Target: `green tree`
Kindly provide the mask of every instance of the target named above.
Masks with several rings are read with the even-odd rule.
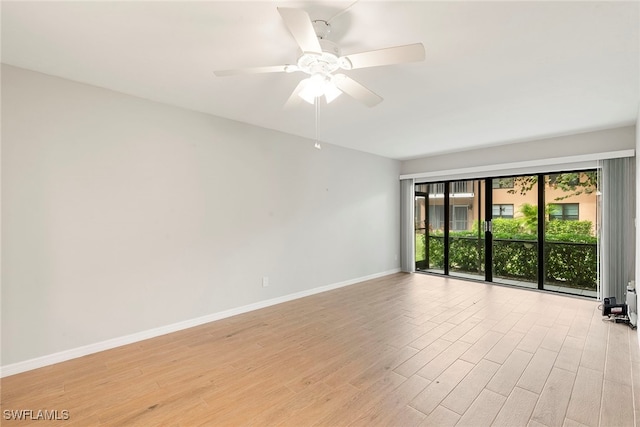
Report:
[[[533,234],[537,234],[538,220],[538,211],[537,206],[525,203],[520,206],[519,211],[522,215],[522,226],[524,230],[528,233]]]
[[[572,196],[578,196],[584,194],[593,194],[597,189],[597,173],[594,171],[589,171],[587,172],[579,172],[565,173],[550,175],[551,179],[551,186],[555,189],[560,189],[567,194],[555,198],[555,201],[562,200]]]
[[[545,184],[549,184],[553,189],[561,189],[565,194],[554,199],[556,202],[574,196],[585,194],[593,194],[597,189],[597,174],[594,170],[584,172],[573,172],[545,175]],[[507,191],[510,194],[515,194],[526,195],[538,183],[538,179],[537,175],[531,175],[529,176],[519,176],[514,178],[514,188]]]

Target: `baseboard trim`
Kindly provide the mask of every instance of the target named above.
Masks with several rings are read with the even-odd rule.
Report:
[[[0,378],[6,377],[88,355],[167,334],[197,326],[207,323],[271,306],[320,293],[393,274],[400,272],[400,268],[390,270],[327,285],[266,300],[184,321],[115,338],[80,347],[75,348],[15,363],[0,367]]]

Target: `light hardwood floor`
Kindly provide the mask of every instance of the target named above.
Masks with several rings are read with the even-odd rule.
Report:
[[[32,421],[31,425],[109,426],[241,426],[379,426],[631,426],[640,421],[640,359],[636,332],[622,324],[604,323],[596,301],[418,274],[397,274],[335,290],[36,370],[4,378],[1,382],[2,410],[38,409],[69,411],[69,421],[52,422]],[[3,420],[2,425],[26,425],[30,423]]]

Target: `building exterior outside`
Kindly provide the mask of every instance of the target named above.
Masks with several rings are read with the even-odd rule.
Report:
[[[553,184],[554,175],[547,175],[547,181],[545,185],[545,201],[548,206],[547,219],[551,221],[556,220],[571,220],[590,221],[595,228],[597,221],[597,195],[595,191],[583,192],[577,195],[559,188],[555,188]],[[473,230],[474,220],[485,220],[482,195],[486,193],[484,180],[467,180],[450,183],[450,231]],[[524,194],[521,194],[513,178],[501,178],[493,180],[492,197],[492,218],[516,218],[524,216],[521,208],[525,205],[537,206],[537,194],[535,186]],[[428,189],[429,218],[428,230],[444,230],[444,183],[418,185],[424,189]],[[416,224],[425,223],[427,219],[426,211],[427,198],[417,198],[416,203]]]

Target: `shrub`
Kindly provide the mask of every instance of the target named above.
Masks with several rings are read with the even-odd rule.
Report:
[[[510,235],[522,234],[522,225],[520,219],[495,218],[497,219],[492,220],[493,226],[493,234]]]
[[[442,233],[431,233],[429,237],[429,248],[428,246],[430,268],[444,269],[444,238]]]
[[[597,246],[593,243],[575,243],[566,242],[549,242],[545,244],[545,281],[549,283],[556,283],[572,287],[592,290],[596,290],[597,278]]]
[[[484,271],[484,239],[479,240],[477,235],[471,236],[463,232],[450,233],[450,265],[453,269],[462,271],[475,273]]]
[[[537,258],[536,253],[538,243],[534,241],[528,241],[521,239],[514,241],[516,239],[494,239],[493,253],[494,275],[509,278],[535,281],[537,277]],[[532,235],[526,235],[531,240]]]
[[[583,221],[561,220],[556,220],[554,221],[550,221],[546,223],[546,232],[547,236],[552,235],[560,235],[593,236],[593,225],[591,221]]]
[[[545,238],[545,282],[561,284],[565,286],[595,290],[597,279],[597,238],[592,235],[593,224],[588,221],[558,221],[550,221]],[[493,229],[493,275],[519,280],[536,281],[538,270],[536,253],[538,248],[537,235],[523,232],[519,219],[495,219]],[[473,273],[480,273],[484,271],[484,232],[477,233],[477,220],[474,224],[475,231],[453,231],[449,232],[450,250],[450,270]],[[444,269],[444,237],[441,231],[430,232],[428,248],[429,268]],[[421,235],[420,248],[425,248],[425,236]]]

